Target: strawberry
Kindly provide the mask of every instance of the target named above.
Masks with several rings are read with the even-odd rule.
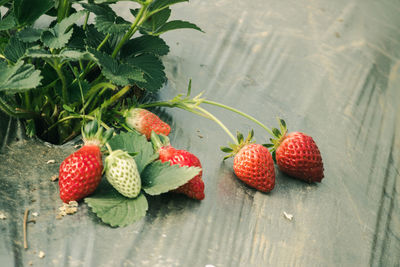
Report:
[[[252,130],[246,140],[243,140],[243,135],[238,132],[238,144],[230,144],[230,147],[222,147],[221,150],[231,154],[225,157],[224,160],[234,155],[234,161],[233,168],[237,177],[246,184],[262,192],[269,192],[275,187],[275,172],[273,160],[271,155],[267,148],[259,144],[254,144],[251,140],[253,136],[253,132]]]
[[[169,161],[172,166],[176,164],[182,167],[184,166],[191,167],[197,167],[202,168],[200,161],[196,156],[189,152],[185,150],[180,150],[173,147],[169,145],[169,141],[167,137],[162,135],[158,136],[152,133],[151,138],[156,151],[158,151],[161,162],[167,162]],[[202,179],[202,170],[200,173],[194,177],[185,184],[174,190],[172,192],[184,194],[189,197],[194,199],[201,200],[205,199],[204,188],[205,188],[204,183]],[[161,136],[162,142],[160,139]]]
[[[139,172],[135,161],[127,152],[120,150],[115,150],[108,155],[105,160],[105,169],[106,177],[110,184],[120,193],[124,196],[130,198],[134,198],[138,196],[140,192],[141,188],[141,181]]]
[[[153,131],[158,134],[162,134],[167,136],[170,132],[170,126],[166,123],[161,120],[158,116],[151,112],[145,109],[138,108],[134,108],[127,111],[125,115],[127,125],[132,128],[136,130],[142,134],[145,135],[148,140],[150,140],[152,130]]]
[[[84,142],[84,146],[77,151],[68,156],[61,164],[59,170],[59,179],[60,197],[64,203],[68,203],[71,201],[77,201],[89,195],[94,192],[101,180],[103,168],[102,159],[102,155],[100,150],[103,128],[98,129],[98,125],[96,121],[92,121],[86,125],[85,129],[82,129],[82,133]],[[109,131],[105,134],[105,138],[110,137],[113,131]]]
[[[282,120],[280,120],[281,131],[275,128],[272,130],[276,138],[271,140],[273,144],[268,146],[273,147],[272,150],[275,155],[276,163],[281,171],[293,177],[309,182],[320,182],[324,176],[324,171],[322,158],[319,150],[313,138],[301,132],[294,132],[287,134],[286,123]]]

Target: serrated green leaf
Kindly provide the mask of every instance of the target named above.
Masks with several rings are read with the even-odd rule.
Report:
[[[144,76],[145,82],[139,81],[135,83],[140,87],[148,90],[154,92],[161,88],[163,84],[164,84],[166,80],[166,76],[164,72],[164,66],[160,59],[154,55],[148,54],[143,54],[136,57],[126,59],[128,64],[137,68],[144,72]]]
[[[157,36],[168,31],[179,29],[194,29],[203,32],[198,26],[192,23],[185,21],[178,20],[174,20],[166,23],[164,25],[157,29],[157,30],[155,34]]]
[[[125,44],[121,50],[121,58],[131,57],[132,56],[136,56],[145,53],[149,53],[154,55],[161,56],[168,54],[169,48],[165,41],[158,37],[148,35],[144,35],[130,40]]]
[[[31,24],[37,20],[40,16],[44,14],[54,6],[54,0],[14,0],[14,4],[13,8],[15,17],[19,25]]]
[[[110,33],[111,34],[126,32],[130,28],[130,24],[122,18],[116,15],[116,14],[110,7],[106,5],[97,4],[81,4],[85,9],[95,14],[96,15],[95,20],[95,26],[98,31],[106,34]]]
[[[148,203],[146,198],[143,193],[137,197],[133,199],[124,197],[120,194],[114,190],[109,190],[108,192],[104,192],[98,193],[90,197],[88,197],[84,200],[92,210],[103,222],[112,226],[113,227],[121,227],[126,226],[135,222],[144,217],[148,208]]]
[[[171,10],[168,8],[166,8],[156,13],[151,16],[142,24],[141,29],[142,31],[150,33],[155,33],[160,27],[166,23],[169,18],[171,14]],[[138,9],[134,9],[136,10],[131,10],[131,13],[136,17]]]
[[[141,82],[145,82],[145,79],[143,77],[143,72],[139,69],[136,66],[118,62],[117,60],[108,55],[91,48],[88,49],[94,56],[97,60],[100,66],[105,77],[114,83],[118,85],[123,86],[134,83],[139,81]]]
[[[73,33],[73,28],[69,28],[78,21],[85,13],[82,11],[75,13],[68,17],[64,19],[59,23],[58,23],[52,28],[42,33],[41,39],[45,46],[54,49],[59,49],[63,47],[67,44]]]
[[[137,153],[134,159],[135,159],[138,168],[139,174],[143,171],[147,165],[158,158],[158,154],[154,152],[151,142],[147,141],[146,137],[137,133],[126,133],[124,132],[115,136],[108,142],[112,149],[115,150],[120,149],[125,151],[129,153]]]
[[[7,59],[15,63],[16,62],[25,55],[26,50],[30,47],[32,47],[32,44],[27,43],[23,42],[16,37],[17,36],[12,36],[9,41],[6,47],[5,48],[4,54]]]
[[[178,165],[172,165],[168,162],[163,163],[158,160],[148,165],[141,174],[142,187],[145,192],[150,195],[157,195],[173,190],[186,183],[200,173],[201,168],[195,167],[181,167]]]
[[[28,28],[26,28],[17,33],[17,36],[21,41],[26,42],[35,42],[39,40],[43,31],[42,29]]]
[[[30,89],[34,88],[40,85],[41,78],[39,70],[35,70],[34,66],[30,64],[26,64],[22,61],[17,62],[14,66],[9,66],[4,62],[0,62],[0,91],[5,91],[8,93],[14,93],[26,91]]]
[[[154,0],[150,5],[148,9],[152,12],[155,11],[163,9],[175,4],[183,2],[188,2],[188,0]]]
[[[13,14],[11,13],[8,15],[7,15],[0,20],[0,31],[3,31],[11,29],[15,27],[16,25],[15,18]]]

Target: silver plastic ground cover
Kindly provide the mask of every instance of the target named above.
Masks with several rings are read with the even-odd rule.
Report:
[[[57,184],[49,179],[58,172],[59,163],[74,150],[73,143],[60,147],[50,146],[38,140],[20,139],[21,129],[16,122],[1,115],[0,134],[3,152],[0,156],[0,211],[6,218],[0,221],[0,261],[3,266],[87,266],[233,266],[398,266],[400,262],[400,172],[400,120],[400,2],[363,0],[337,1],[264,1],[193,0],[189,3],[174,7],[175,18],[192,20],[204,30],[205,34],[193,31],[178,31],[164,35],[172,51],[165,59],[169,81],[160,94],[160,99],[167,99],[178,93],[184,93],[189,79],[193,79],[193,95],[204,91],[207,98],[230,105],[253,115],[268,125],[276,126],[275,115],[285,118],[290,130],[302,131],[314,137],[321,151],[325,166],[325,177],[320,184],[308,184],[288,177],[277,171],[276,188],[269,194],[258,193],[237,180],[232,171],[232,160],[222,163],[223,154],[218,147],[229,142],[229,137],[213,123],[180,110],[166,110],[173,117],[171,140],[176,147],[187,149],[198,156],[202,163],[206,197],[202,203],[171,194],[150,198],[148,215],[136,224],[115,230],[103,224],[81,203],[76,214],[57,220],[56,215],[61,204]],[[254,127],[256,140],[263,144],[269,137],[261,128],[235,115],[209,107],[232,130],[245,132]],[[28,207],[35,222],[28,225],[28,250],[23,250],[22,235],[23,214]],[[129,14],[125,6],[117,6],[116,10]],[[49,160],[55,160],[55,164],[46,164]],[[46,255],[39,257],[41,250]]]

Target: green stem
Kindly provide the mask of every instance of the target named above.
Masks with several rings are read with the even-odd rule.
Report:
[[[88,21],[90,14],[89,10],[88,12],[87,10],[86,14],[83,26],[83,30],[86,31],[86,29]]]
[[[206,110],[198,106],[194,107],[208,116],[222,128],[230,137],[234,142],[236,144],[237,144],[237,140],[234,136],[222,122],[209,112]]]
[[[110,33],[108,33],[104,39],[99,45],[96,50],[99,51],[100,51],[100,50],[106,43],[110,37]]]
[[[43,134],[45,134],[55,127],[56,126],[61,123],[68,120],[75,119],[84,119],[95,120],[97,119],[93,116],[87,115],[72,115],[63,118],[59,120],[48,128]],[[111,129],[110,128],[108,125],[103,122],[100,122],[101,125],[107,130]]]
[[[115,58],[119,51],[127,40],[130,39],[137,30],[138,29],[137,27],[143,16],[149,4],[147,3],[148,2],[144,3],[139,12],[135,20],[132,24],[130,28],[125,34],[121,40],[117,45],[112,54],[112,57]]]
[[[7,105],[6,101],[2,98],[0,96],[0,109],[8,115],[12,117],[21,118],[30,119],[35,117],[35,114],[31,112],[25,111],[11,107],[8,103]]]
[[[270,134],[273,136],[275,136],[275,134],[269,128],[259,121],[253,117],[247,114],[236,109],[225,105],[217,102],[207,100],[203,100],[202,103],[204,103],[216,106],[229,110],[238,114],[254,122],[263,128]]]
[[[29,91],[25,91],[27,92],[24,92],[24,95],[25,107],[28,111],[29,109],[30,111],[31,107],[30,92]]]
[[[132,86],[128,85],[124,87],[121,90],[115,94],[109,99],[105,101],[104,102],[101,106],[101,109],[105,109],[106,108],[118,100],[124,95],[132,88],[130,87]]]
[[[61,68],[58,64],[54,64],[54,69],[56,70],[57,74],[59,77],[61,81],[62,85],[62,96],[64,103],[64,104],[68,104],[68,100],[67,83],[66,78],[63,73]]]

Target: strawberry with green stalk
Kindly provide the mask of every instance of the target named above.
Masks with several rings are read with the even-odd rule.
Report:
[[[59,179],[60,197],[64,203],[68,203],[71,201],[78,201],[94,192],[101,180],[103,169],[101,146],[112,136],[114,132],[112,128],[104,132],[104,128],[99,126],[98,121],[94,120],[82,127],[82,135],[84,143],[82,148],[68,156],[61,164],[59,170]]]

